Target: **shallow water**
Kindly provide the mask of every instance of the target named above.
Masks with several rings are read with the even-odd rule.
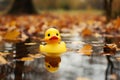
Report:
[[[71,49],[71,51],[67,51],[64,55],[61,56],[61,60],[62,60],[58,71],[54,73],[51,73],[46,70],[44,66],[44,57],[37,58],[32,61],[17,61],[9,57],[8,58],[8,59],[10,63],[8,64],[1,64],[0,67],[0,80],[105,80],[105,73],[107,66],[107,61],[105,56],[100,56],[99,54],[100,52],[101,54],[104,43],[104,39],[102,37],[100,38],[94,38],[96,37],[91,38],[87,38],[83,39],[84,38],[79,37],[79,35],[75,35],[71,36],[63,36],[63,41],[65,41],[67,45],[67,48]],[[91,56],[86,56],[81,54],[76,51],[77,50],[82,47],[83,47],[84,44],[91,44],[93,47],[93,55]],[[10,44],[7,44],[5,45],[10,46]]]

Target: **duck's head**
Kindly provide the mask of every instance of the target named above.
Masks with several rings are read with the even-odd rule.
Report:
[[[47,43],[58,43],[61,39],[60,34],[58,30],[54,28],[49,28],[45,33],[45,38],[44,38]]]

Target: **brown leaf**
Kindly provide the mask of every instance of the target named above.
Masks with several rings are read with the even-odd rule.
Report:
[[[102,54],[107,55],[114,55],[116,52],[117,45],[113,43],[114,44],[106,44],[103,49],[104,53]]]

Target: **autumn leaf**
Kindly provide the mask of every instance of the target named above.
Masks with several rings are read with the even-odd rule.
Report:
[[[117,45],[113,43],[114,44],[106,44],[103,49],[104,52],[103,55],[114,55],[116,53]]]
[[[0,35],[0,42],[2,42],[3,37]]]
[[[82,48],[78,50],[79,53],[89,56],[92,54],[92,45],[88,44],[85,44]]]
[[[92,36],[93,32],[88,28],[86,28],[82,30],[81,35],[84,37],[88,36]]]
[[[36,45],[38,43],[25,43],[25,45]]]
[[[35,60],[31,57],[24,57],[19,60],[23,61],[31,61]]]
[[[117,19],[113,21],[115,25],[114,28],[117,29],[120,27],[120,18],[118,17]]]
[[[27,55],[33,58],[39,58],[44,56],[41,54],[29,54]]]
[[[14,30],[6,32],[5,36],[4,34],[4,39],[9,41],[13,41],[18,39],[17,38],[20,34],[21,33],[17,30],[19,29],[14,29]]]
[[[6,59],[2,56],[0,56],[0,64],[7,64],[8,63]]]
[[[5,56],[11,54],[9,53],[4,53],[0,52],[0,56]]]
[[[16,25],[16,21],[12,21],[8,24],[11,26],[15,26]]]

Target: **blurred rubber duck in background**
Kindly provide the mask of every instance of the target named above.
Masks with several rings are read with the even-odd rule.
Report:
[[[39,50],[40,48],[40,52],[42,52],[45,56],[45,64],[46,68],[49,72],[53,72],[57,71],[59,67],[59,62],[60,64],[61,60],[60,56],[65,52],[66,52],[66,45],[62,40],[61,42],[61,37],[59,31],[57,29],[53,28],[49,28],[45,33],[45,35],[44,39],[46,43],[45,45],[40,45]]]

